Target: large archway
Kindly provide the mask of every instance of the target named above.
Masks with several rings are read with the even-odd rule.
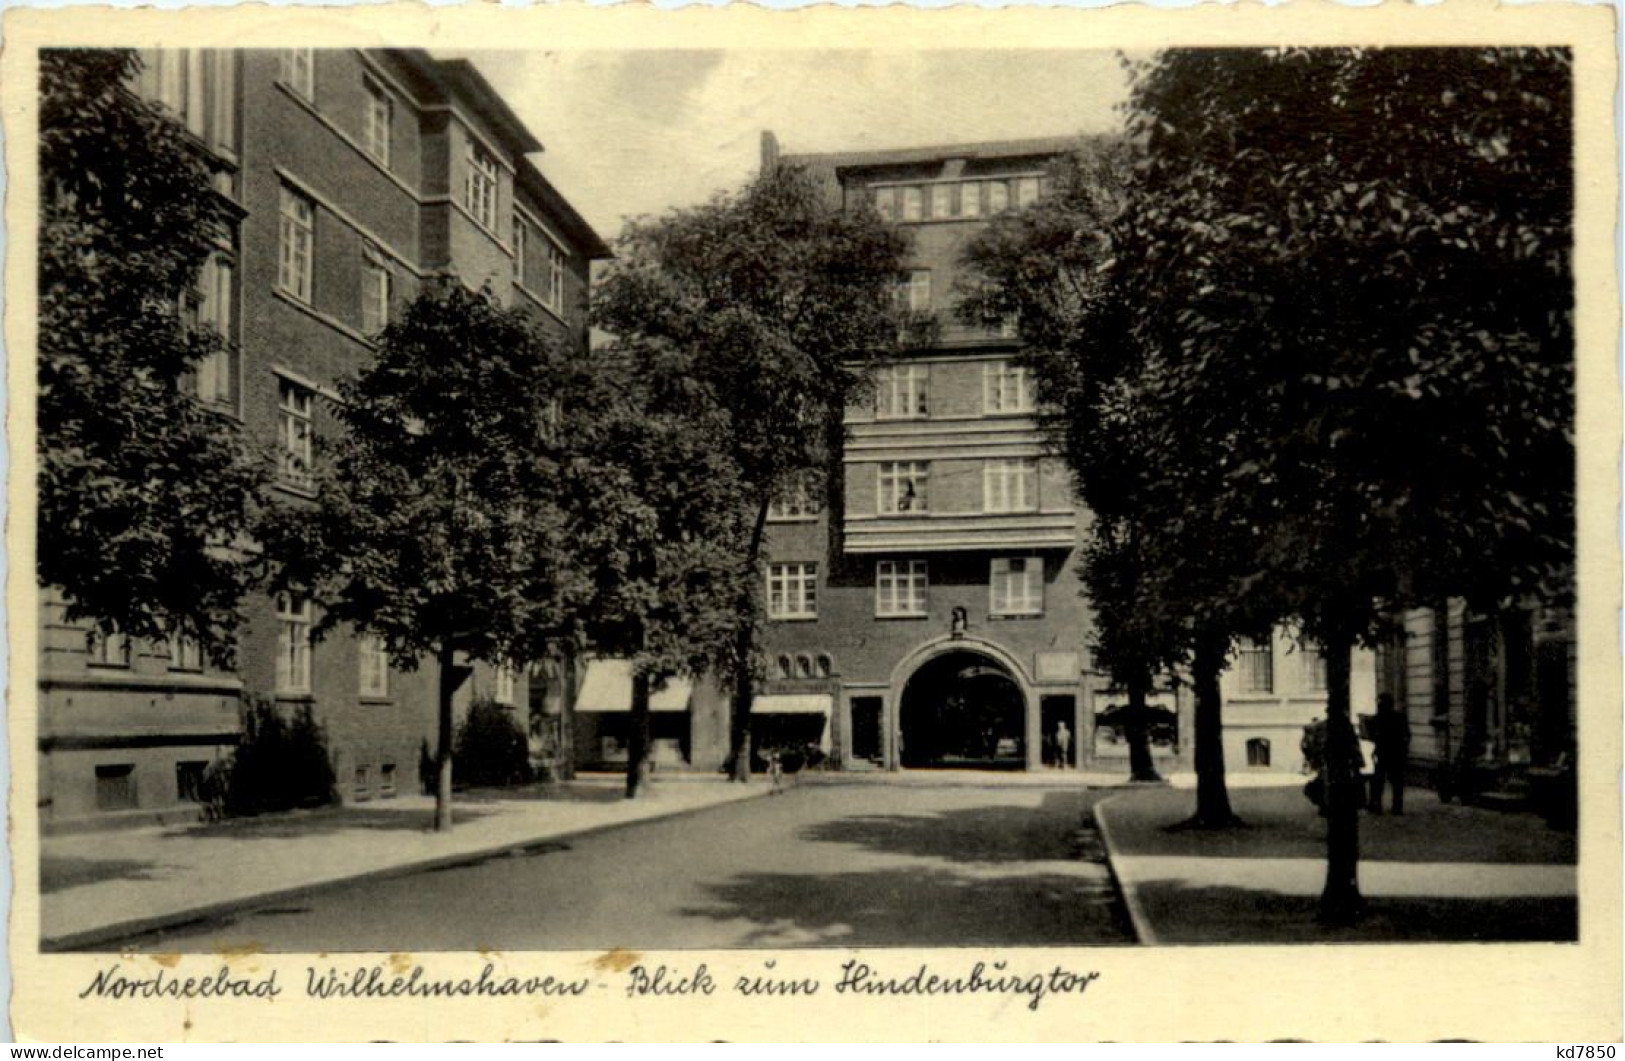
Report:
[[[972,648],[948,650],[927,660],[909,677],[900,697],[898,762],[908,768],[1022,769],[1026,764],[1026,697],[1014,675],[1003,663]]]

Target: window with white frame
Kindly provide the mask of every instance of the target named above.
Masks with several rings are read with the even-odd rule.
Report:
[[[389,93],[371,79],[366,79],[365,84],[365,95],[363,133],[364,145],[368,154],[387,168],[391,161],[393,113],[393,101]]]
[[[1007,209],[1009,205],[1009,193],[1008,184],[1003,180],[988,182],[988,209],[990,214],[996,214]]]
[[[1035,460],[1024,458],[987,460],[984,464],[984,512],[994,513],[1030,512],[1037,509],[1037,469]]]
[[[195,639],[177,634],[168,638],[169,659],[169,669],[173,671],[190,672],[201,672],[203,668],[203,653],[200,643]]]
[[[990,597],[990,614],[1007,616],[1018,615],[1037,615],[1043,613],[1043,560],[1037,557],[999,558],[991,560]]]
[[[1273,693],[1274,687],[1273,647],[1271,640],[1247,639],[1240,644],[1238,654],[1238,671],[1242,691],[1248,693]]]
[[[960,185],[960,215],[966,217],[978,217],[981,213],[981,182],[968,182]]]
[[[876,372],[876,419],[910,419],[927,417],[928,411],[929,366],[917,364],[884,366]]]
[[[883,515],[924,513],[928,511],[929,462],[919,461],[885,462],[879,465],[877,475],[878,484],[877,513]]]
[[[901,198],[901,220],[906,221],[918,221],[923,219],[924,200],[922,188],[916,186],[900,188],[898,192]]]
[[[951,184],[940,183],[932,186],[932,219],[945,219],[953,216],[952,199],[954,189]]]
[[[314,100],[314,48],[291,48],[280,50],[280,79],[302,96],[309,100]]]
[[[907,289],[907,308],[911,313],[928,313],[932,308],[932,296],[931,271],[927,269],[918,269],[910,271]]]
[[[1025,366],[1002,361],[984,364],[984,413],[992,414],[1028,413],[1034,409],[1034,390],[1032,375]]]
[[[892,221],[896,219],[896,200],[895,189],[890,187],[884,187],[874,190],[874,201],[876,209],[882,219],[886,221]]]
[[[773,522],[807,520],[816,516],[820,508],[809,476],[797,476],[789,482],[769,504],[768,519]]]
[[[817,617],[817,564],[809,562],[769,563],[767,577],[768,613],[769,619],[800,619]]]
[[[514,252],[513,271],[513,277],[514,283],[522,287],[526,285],[525,261],[527,237],[526,224],[517,212],[512,218],[513,230],[513,248]]]
[[[279,472],[282,479],[293,485],[308,489],[313,480],[313,393],[310,389],[283,378],[279,384]]]
[[[278,638],[275,679],[275,692],[283,694],[303,694],[311,691],[311,673],[313,610],[311,600],[284,593],[276,597]]]
[[[927,562],[923,560],[882,560],[876,564],[876,616],[924,616],[927,610]]]
[[[465,206],[472,217],[487,230],[495,231],[497,222],[498,188],[498,163],[492,155],[477,144],[470,143],[466,161],[465,192]]]
[[[127,668],[131,666],[131,644],[128,635],[116,629],[105,631],[96,628],[87,635],[88,664],[96,667]]]
[[[547,287],[543,298],[549,308],[561,314],[564,307],[564,289],[567,260],[564,250],[548,238],[544,237],[544,246],[547,258]]]
[[[367,634],[358,641],[359,659],[359,687],[361,697],[384,698],[389,695],[389,662],[385,644],[381,637]]]
[[[369,243],[364,248],[362,276],[362,332],[370,337],[383,330],[390,322],[390,310],[393,293],[393,279],[386,260],[380,249]]]
[[[516,702],[516,668],[502,664],[495,669],[493,698],[496,703],[512,707]]]
[[[198,289],[197,319],[199,324],[209,326],[229,343],[233,336],[234,287],[234,264],[228,257],[215,253],[206,259],[200,271]],[[233,351],[225,344],[199,361],[196,372],[199,397],[207,403],[228,404],[233,400]]]
[[[1016,195],[1018,208],[1025,208],[1037,201],[1040,191],[1040,185],[1039,178],[1031,176],[1019,178],[1016,183]]]
[[[1311,642],[1306,642],[1299,646],[1297,654],[1300,658],[1301,684],[1304,690],[1314,693],[1325,693],[1328,687],[1326,656],[1320,646]]]
[[[310,302],[312,297],[312,254],[314,238],[314,208],[312,200],[284,185],[280,194],[278,284],[281,290],[305,302]]]

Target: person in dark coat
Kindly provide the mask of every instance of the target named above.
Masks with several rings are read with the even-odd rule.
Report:
[[[1381,814],[1384,788],[1389,785],[1392,789],[1391,812],[1397,815],[1403,814],[1404,777],[1407,765],[1410,736],[1408,718],[1397,709],[1393,695],[1385,693],[1378,696],[1374,738],[1375,747],[1373,775],[1371,780],[1370,809],[1373,814]]]

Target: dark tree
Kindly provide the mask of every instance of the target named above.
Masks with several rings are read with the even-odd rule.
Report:
[[[210,411],[196,397],[190,376],[202,360],[222,349],[222,336],[187,321],[200,269],[231,221],[226,201],[212,190],[209,163],[178,123],[128,90],[140,67],[135,53],[122,50],[47,50],[40,53],[40,204],[38,330],[38,474],[37,575],[41,584],[61,590],[69,616],[139,638],[194,638],[218,664],[231,664],[241,600],[253,582],[242,552],[266,466],[248,450],[239,422]]]

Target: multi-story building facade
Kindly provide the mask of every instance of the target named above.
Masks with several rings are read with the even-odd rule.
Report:
[[[917,344],[877,371],[872,400],[849,410],[845,445],[822,497],[787,496],[771,512],[767,571],[769,681],[752,709],[755,746],[819,744],[839,767],[983,766],[1126,765],[1127,752],[1114,711],[1120,700],[1090,659],[1091,613],[1076,572],[1080,539],[1088,524],[1065,465],[1040,432],[1033,389],[1011,321],[961,322],[953,313],[967,244],[996,214],[1025,207],[1048,192],[1050,163],[1081,146],[1076,139],[1048,139],[786,158],[821,178],[833,198],[851,209],[871,209],[908,232],[912,250],[897,298],[933,323]],[[1324,661],[1282,630],[1262,644],[1244,644],[1224,679],[1226,760],[1233,770],[1297,770],[1302,727],[1325,710]],[[1154,748],[1169,765],[1189,768],[1192,706],[1188,684],[1155,694]],[[1352,693],[1358,706],[1374,698],[1372,658],[1358,653]],[[779,157],[772,134],[764,137],[764,164]]]
[[[195,312],[228,338],[227,351],[197,371],[198,395],[275,453],[274,490],[292,505],[311,498],[316,437],[332,429],[336,384],[368,363],[375,336],[430,277],[450,274],[530,313],[559,340],[585,352],[589,263],[610,253],[602,240],[527,158],[543,147],[473,66],[411,50],[286,49],[282,50],[166,50],[147,53],[139,91],[169,108],[214,159],[217,190],[233,203],[238,221],[201,272]],[[326,732],[341,796],[359,801],[415,790],[421,742],[434,739],[435,679],[432,667],[406,674],[392,669],[377,641],[349,636],[310,637],[319,603],[287,596],[247,601],[236,673],[218,672],[191,645],[143,645],[69,626],[47,594],[43,618],[40,732],[42,816],[49,822],[186,808],[205,767],[236,743],[243,706],[267,700],[289,710],[308,704]],[[460,695],[511,704],[526,722],[526,674],[481,665]]]

